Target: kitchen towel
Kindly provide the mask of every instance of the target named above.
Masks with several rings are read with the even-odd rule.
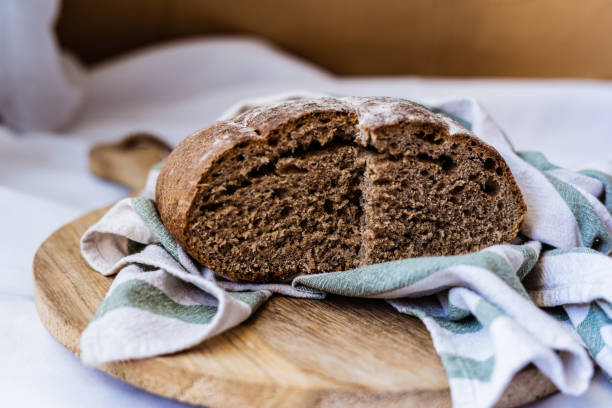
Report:
[[[423,257],[368,266],[348,271],[298,277],[288,284],[244,284],[226,280],[192,261],[168,233],[159,220],[152,193],[159,168],[153,170],[142,197],[123,199],[83,235],[82,254],[96,272],[118,275],[94,318],[81,337],[81,354],[84,362],[95,365],[122,359],[147,357],[186,349],[238,324],[250,316],[273,293],[323,299],[326,293],[385,299],[400,312],[418,316],[429,329],[448,376],[454,406],[492,406],[517,371],[532,363],[563,392],[576,395],[586,390],[594,369],[586,350],[606,372],[610,372],[611,291],[606,289],[612,282],[605,271],[612,271],[612,259],[606,256],[612,247],[610,215],[610,176],[598,167],[575,173],[552,165],[539,153],[516,153],[507,138],[478,104],[471,99],[447,99],[423,103],[431,108],[454,118],[483,140],[497,148],[510,167],[524,195],[528,212],[522,233],[527,239],[515,245],[497,245],[475,253],[450,257]]]

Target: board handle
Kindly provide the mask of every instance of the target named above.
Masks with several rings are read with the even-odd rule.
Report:
[[[167,143],[155,135],[147,133],[135,133],[125,137],[118,142],[96,145],[89,151],[89,168],[93,174],[103,179],[111,181],[126,187],[135,192],[141,190],[145,185],[148,173],[152,166],[160,162],[169,154],[172,149]]]

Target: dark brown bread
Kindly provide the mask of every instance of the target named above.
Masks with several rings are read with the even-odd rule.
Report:
[[[285,280],[298,274],[329,272],[408,257],[465,253],[512,240],[521,228],[526,210],[520,191],[508,167],[498,152],[472,135],[449,117],[434,113],[422,106],[405,100],[390,98],[321,98],[294,101],[254,108],[231,120],[220,122],[187,137],[168,157],[158,179],[156,198],[162,220],[170,232],[190,255],[219,274],[232,278],[258,282]]]

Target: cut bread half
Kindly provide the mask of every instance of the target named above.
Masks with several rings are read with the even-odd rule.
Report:
[[[449,117],[435,113],[418,104],[395,98],[321,98],[294,101],[254,108],[233,119],[217,123],[186,138],[168,157],[158,179],[156,200],[162,220],[169,231],[192,257],[216,272],[230,278],[257,282],[286,280],[297,275],[345,270],[370,264],[417,256],[452,255],[475,251],[494,244],[511,242],[521,228],[526,210],[520,191],[507,165],[497,151],[477,138]]]

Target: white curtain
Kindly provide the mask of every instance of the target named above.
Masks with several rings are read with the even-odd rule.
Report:
[[[0,0],[0,117],[3,124],[18,131],[45,130],[56,130],[67,124],[75,114],[82,101],[84,85],[81,67],[76,60],[60,50],[55,37],[54,26],[60,5],[58,0]]]

